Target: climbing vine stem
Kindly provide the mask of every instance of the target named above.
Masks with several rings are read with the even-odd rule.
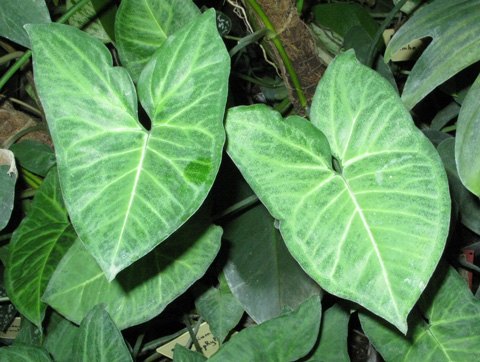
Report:
[[[25,62],[30,58],[32,54],[31,50],[27,50],[4,74],[0,79],[0,91],[8,81]],[[91,0],[82,0],[67,10],[64,15],[61,16],[56,22],[61,24],[64,23],[75,13],[87,3]]]
[[[267,29],[271,30],[274,34],[271,39],[273,43],[277,49],[281,57],[287,71],[291,79],[294,86],[300,102],[301,106],[305,108],[307,104],[306,98],[303,92],[300,82],[291,62],[284,48],[282,43],[278,37],[275,29],[265,13],[256,0],[247,0],[253,9],[258,15],[264,24]]]

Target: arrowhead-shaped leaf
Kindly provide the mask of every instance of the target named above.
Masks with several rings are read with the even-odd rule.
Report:
[[[234,219],[225,226],[224,240],[228,243],[228,259],[224,268],[226,278],[233,293],[240,302],[245,310],[256,323],[260,324],[268,320],[279,316],[286,306],[295,309],[308,298],[316,294],[322,295],[322,290],[315,281],[306,274],[289,252],[279,232],[275,226],[275,221],[263,205],[258,205]]]
[[[247,328],[235,335],[216,352],[208,361],[236,361],[240,362],[263,361],[295,361],[304,356],[311,350],[317,338],[321,317],[321,308],[320,297],[317,295],[308,299],[299,306],[297,310],[270,320],[256,326]]]
[[[182,27],[193,20],[196,16],[200,15],[200,11],[192,0],[122,0],[118,10],[115,25],[115,36],[120,59],[122,63],[129,71],[135,81],[137,81],[143,68],[156,50],[164,43],[168,36],[172,35]]]
[[[385,52],[385,62],[402,47],[413,40],[432,36],[432,42],[417,61],[408,78],[402,94],[402,99],[407,107],[411,109],[430,92],[436,87],[466,67],[480,60],[480,39],[478,35],[480,31],[480,0],[436,0],[418,11],[414,16],[402,26],[389,43]]]
[[[40,300],[54,271],[60,261],[77,237],[75,232],[69,221],[62,197],[56,168],[52,168],[36,193],[28,214],[13,234],[9,247],[8,260],[5,275],[5,285],[9,297],[20,312],[40,329],[47,305]]]
[[[72,359],[75,362],[88,362],[92,361],[105,362],[117,361],[120,362],[126,362],[133,361],[132,357],[125,343],[123,336],[106,310],[104,305],[101,304],[94,307],[85,317],[82,321],[80,326],[78,338],[74,347]]]
[[[63,196],[73,224],[78,234],[110,280],[120,271],[147,253],[184,223],[201,205],[212,185],[220,164],[224,141],[223,120],[230,58],[216,29],[215,13],[212,9],[196,19],[169,39],[155,54],[147,65],[139,83],[140,99],[152,121],[151,130],[147,131],[137,120],[137,99],[134,85],[124,68],[112,67],[112,57],[104,45],[75,28],[56,24],[28,26],[33,48],[36,86],[46,114],[55,147]]]
[[[480,301],[474,297],[465,282],[456,271],[445,263],[441,263],[427,288],[409,317],[409,332],[405,337],[383,321],[372,315],[363,313],[359,315],[362,326],[366,334],[373,344],[387,361],[480,361]]]
[[[356,302],[391,322],[403,332],[407,330],[406,317],[421,294],[433,272],[443,250],[448,230],[450,214],[450,198],[444,169],[438,155],[432,145],[414,125],[409,114],[387,80],[356,61],[352,51],[338,57],[328,68],[317,89],[311,111],[312,123],[298,117],[291,117],[284,121],[279,114],[263,106],[239,107],[230,110],[227,118],[228,152],[250,185],[275,218],[280,221],[280,230],[289,250],[308,274],[330,293]]]
[[[186,290],[203,275],[214,259],[219,249],[222,232],[221,227],[209,226],[194,217],[164,243],[121,273],[112,282],[108,282],[99,266],[86,250],[80,240],[76,241],[59,264],[47,288],[43,300],[71,321],[79,324],[88,312],[98,303],[105,303],[107,311],[121,330],[147,321],[159,314],[168,304]]]

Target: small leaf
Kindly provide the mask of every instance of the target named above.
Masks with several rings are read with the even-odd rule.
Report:
[[[15,186],[18,175],[14,155],[10,150],[0,149],[0,183],[2,186],[0,189],[0,232],[7,225],[10,219],[14,204]]]
[[[195,216],[160,246],[118,275],[116,279],[109,283],[96,262],[84,247],[81,241],[77,240],[58,266],[47,288],[43,300],[70,320],[78,324],[95,305],[105,302],[107,311],[121,330],[147,321],[159,314],[168,304],[184,292],[203,275],[214,259],[219,249],[222,231],[220,227],[210,226]]]
[[[18,361],[27,362],[52,362],[47,351],[43,348],[38,346],[31,346],[19,343],[8,347],[4,347],[0,348],[0,360],[3,362],[20,362]]]
[[[73,349],[74,353],[71,359],[76,362],[79,361],[89,362],[93,361],[97,362],[124,361],[133,361],[132,357],[126,345],[121,333],[110,316],[106,311],[104,305],[101,304],[94,307],[85,317],[82,321],[80,326],[78,339]]]
[[[453,268],[444,263],[440,263],[438,268],[421,298],[418,305],[409,317],[409,331],[407,336],[403,336],[390,325],[370,314],[359,313],[359,317],[364,331],[375,347],[387,361],[480,361],[480,301],[474,297],[465,282]]]
[[[68,21],[70,25],[72,25],[82,30],[105,43],[111,42],[114,38],[114,27],[116,11],[116,6],[113,0],[91,0],[71,16]],[[70,8],[78,3],[81,0],[67,0],[67,7]]]
[[[436,0],[421,9],[403,25],[390,41],[385,52],[385,61],[388,62],[392,56],[403,46],[414,40],[429,37],[433,38],[432,42],[416,62],[408,78],[403,91],[402,99],[408,109],[412,109],[415,105],[436,87],[462,70],[480,59],[480,39],[477,35],[480,31],[480,0]]]
[[[238,324],[244,312],[242,306],[231,292],[226,281],[224,280],[219,289],[212,287],[204,291],[195,301],[195,305],[198,311],[207,322],[213,335],[222,343],[225,339],[230,331]]]
[[[45,0],[2,0],[2,3],[0,7],[0,23],[2,26],[0,29],[0,35],[8,39],[25,47],[30,48],[30,43],[29,38],[23,26],[26,24],[32,24],[47,23],[51,22],[49,12],[45,2]]]
[[[350,318],[350,314],[345,308],[338,304],[335,304],[323,313],[321,326],[320,329],[320,340],[318,345],[309,359],[308,362],[335,362],[350,361],[347,345],[348,331],[348,326]]]
[[[470,89],[462,105],[458,119],[456,136],[455,141],[455,158],[459,176],[466,188],[476,195],[480,197],[480,157],[474,157],[480,155],[480,77],[479,75]]]
[[[20,166],[40,176],[45,177],[48,171],[56,162],[55,155],[51,147],[47,145],[27,139],[19,143],[14,144],[9,148],[15,155],[15,157],[18,161]]]
[[[282,120],[280,115],[264,106],[238,107],[229,110],[226,125],[228,140],[227,151],[257,195],[280,224],[280,231],[290,252],[308,274],[330,293],[356,302],[391,322],[403,332],[407,331],[406,318],[428,282],[443,251],[449,227],[450,213],[450,201],[447,180],[443,166],[433,146],[415,126],[408,112],[387,80],[358,62],[349,50],[335,59],[330,65],[319,83],[311,109],[312,123],[298,117]]]
[[[168,37],[173,34],[200,14],[198,7],[190,0],[123,0],[118,10],[115,25],[115,35],[120,59],[122,63],[128,70],[135,82],[137,81],[143,68],[153,54],[165,41]]]
[[[146,66],[139,84],[140,99],[152,122],[151,130],[147,131],[139,122],[137,116],[137,100],[133,83],[124,68],[112,67],[111,55],[104,45],[75,28],[56,24],[28,26],[33,48],[36,86],[46,114],[55,147],[63,196],[73,224],[82,241],[111,281],[120,271],[146,254],[181,226],[202,204],[212,185],[220,164],[224,142],[223,117],[226,100],[230,58],[216,29],[215,12],[211,9],[183,28],[167,41]],[[69,107],[64,106],[65,98],[69,98]]]
[[[6,289],[9,297],[21,313],[39,328],[44,317],[47,306],[41,302],[41,298],[56,267],[76,238],[75,232],[69,221],[62,197],[56,168],[52,168],[36,193],[28,215],[15,231],[10,242],[8,259],[5,276]]]
[[[228,241],[228,259],[224,269],[226,278],[233,293],[253,320],[259,324],[280,315],[286,305],[293,309],[297,308],[300,304],[313,295],[322,293],[321,289],[316,282],[307,275],[293,258],[286,247],[280,233],[274,226],[274,219],[263,205],[258,205],[230,222],[225,227],[224,240]]]
[[[460,106],[456,102],[452,102],[436,114],[431,123],[431,129],[440,131],[444,127],[453,119],[458,116],[460,110]]]
[[[300,305],[296,311],[275,318],[265,322],[257,326],[247,328],[235,335],[208,360],[212,362],[221,361],[251,362],[252,361],[294,361],[306,355],[312,348],[316,340],[320,324],[321,314],[321,307],[320,298],[318,295],[310,298]]]
[[[179,344],[176,344],[174,348],[174,352],[173,359],[174,362],[202,362],[207,360],[207,357],[206,357],[199,353],[195,351],[190,350],[183,346]]]

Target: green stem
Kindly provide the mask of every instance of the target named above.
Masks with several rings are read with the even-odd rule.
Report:
[[[25,52],[20,51],[16,51],[11,53],[10,53],[0,57],[0,65],[1,65],[5,64],[14,59],[21,57],[24,53]]]
[[[14,233],[7,233],[9,234],[0,235],[0,242],[7,240],[10,240],[13,234]]]
[[[11,300],[7,297],[0,297],[0,302],[8,302]]]
[[[449,133],[447,132],[455,131],[457,127],[457,125],[450,125],[452,126],[445,127],[440,130],[442,132]]]
[[[299,15],[300,14],[302,13],[304,1],[302,0],[297,0],[296,4],[296,8]]]
[[[7,71],[0,79],[0,91],[8,81],[23,64],[30,58],[32,54],[31,50],[27,50]],[[91,0],[81,0],[76,4],[69,9],[63,16],[59,18],[56,22],[61,24],[66,22],[71,16]]]
[[[229,207],[223,211],[213,216],[212,221],[215,222],[222,218],[227,216],[236,212],[238,212],[252,205],[253,205],[260,201],[256,195],[252,195],[233,205]]]
[[[32,189],[28,189],[20,193],[20,199],[27,199],[35,196],[37,189],[36,189],[30,188]]]
[[[291,104],[290,99],[287,97],[280,103],[276,106],[275,105],[274,109],[283,115],[290,106]]]
[[[38,189],[42,183],[43,182],[42,179],[37,176],[29,171],[23,168],[22,169],[22,174],[25,180],[30,187],[34,189]]]
[[[145,331],[138,336],[134,347],[132,355],[135,360],[138,355],[141,347],[145,336]]]
[[[396,14],[403,6],[408,0],[401,0],[390,12],[377,31],[370,45],[368,53],[366,65],[372,67],[373,62],[375,53],[375,49],[377,44],[386,28],[387,28],[392,20]]]
[[[20,131],[11,137],[6,141],[5,142],[4,147],[5,149],[9,149],[12,144],[13,144],[22,137],[27,134],[31,132],[44,130],[48,130],[47,129],[44,125],[40,125],[36,126],[30,127]]]
[[[38,116],[42,116],[42,113],[36,108],[27,103],[24,102],[18,99],[10,97],[5,97],[7,96],[0,95],[0,98],[8,99],[10,101],[28,109],[30,111],[38,115]]]
[[[266,28],[274,32],[275,36],[271,38],[272,41],[279,53],[289,74],[298,96],[301,105],[305,108],[307,104],[307,102],[301,86],[300,82],[291,62],[277,34],[275,29],[265,13],[258,3],[254,0],[248,0],[253,9],[258,15],[264,24]]]
[[[197,352],[202,353],[202,351],[201,347],[198,342],[196,335],[198,331],[199,326],[202,320],[202,318],[199,319],[193,329],[192,328],[189,317],[186,314],[184,317],[184,324],[185,324],[190,336],[190,340],[186,347],[188,349],[190,349],[191,343],[193,343]]]
[[[250,82],[257,85],[269,88],[278,88],[283,86],[283,81],[281,81],[277,83],[269,83],[262,80],[251,77],[237,72],[231,72],[231,75],[236,77]]]

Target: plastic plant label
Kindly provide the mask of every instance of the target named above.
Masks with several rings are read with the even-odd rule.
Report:
[[[202,353],[207,357],[212,356],[219,348],[219,343],[212,333],[211,333],[209,325],[205,322],[200,325],[200,326],[196,335],[196,338],[199,344],[202,349]],[[180,344],[186,346],[190,339],[190,334],[187,332],[168,343],[160,347],[156,350],[158,353],[170,358],[174,358],[173,357],[174,348],[176,344]],[[195,350],[195,346],[192,344],[191,350]]]
[[[5,331],[0,331],[0,339],[8,339],[12,340],[16,339],[16,338],[20,331],[21,323],[21,317],[16,317],[8,327]]]
[[[396,53],[390,58],[394,62],[406,61],[418,58],[421,52],[424,48],[424,43],[419,39],[411,42],[404,46]],[[383,38],[386,46],[389,43],[395,32],[394,29],[386,29],[383,34]]]

